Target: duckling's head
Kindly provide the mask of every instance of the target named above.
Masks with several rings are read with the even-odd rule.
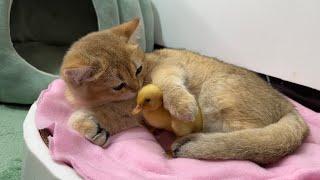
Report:
[[[160,88],[152,84],[150,84],[145,86],[138,92],[137,99],[137,105],[133,111],[132,110],[132,114],[137,114],[143,110],[149,111],[153,111],[161,107],[162,103],[163,99],[162,101],[163,94]]]

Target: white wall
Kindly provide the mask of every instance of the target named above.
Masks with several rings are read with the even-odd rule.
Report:
[[[320,0],[196,0],[152,0],[156,13],[156,42],[167,47],[181,48],[185,48],[196,51],[206,55],[217,57],[225,61],[238,65],[243,66],[255,71],[271,75],[286,80],[312,87],[320,91]]]

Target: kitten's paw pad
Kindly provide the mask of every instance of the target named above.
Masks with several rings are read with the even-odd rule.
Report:
[[[178,108],[177,106],[175,113],[175,117],[179,119],[180,120],[189,121],[193,121],[195,119],[198,112],[198,108],[196,103],[191,102],[184,104],[180,104]]]
[[[189,157],[186,155],[189,147],[185,147],[191,145],[192,147],[192,143],[198,138],[198,134],[191,134],[186,136],[185,136],[178,139],[173,143],[171,147],[172,151],[173,157],[177,158],[178,157]]]
[[[95,136],[97,133],[99,126],[96,122],[98,122],[97,121],[94,116],[89,113],[85,111],[80,110],[75,112],[70,116],[70,117],[68,121],[69,126],[73,129],[75,130],[83,136],[89,139]]]
[[[102,129],[100,128],[95,136],[90,139],[89,140],[93,143],[102,147],[107,147],[108,145],[109,140],[108,142],[108,140],[110,136],[110,133],[104,129]]]
[[[195,119],[198,112],[198,106],[196,101],[193,95],[186,95],[184,96],[178,96],[175,98],[168,99],[164,99],[164,104],[165,106],[173,116],[180,120],[191,121]]]

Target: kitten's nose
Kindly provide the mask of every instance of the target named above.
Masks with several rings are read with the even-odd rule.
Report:
[[[129,89],[131,89],[132,91],[136,91],[135,92],[139,90],[140,86],[139,87],[139,82],[137,82],[139,81],[135,82],[131,84],[130,83]]]

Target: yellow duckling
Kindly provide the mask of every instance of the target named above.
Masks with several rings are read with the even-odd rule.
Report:
[[[137,101],[137,105],[131,114],[139,114],[142,110],[146,123],[155,128],[167,130],[173,132],[178,136],[183,136],[189,134],[193,132],[197,132],[202,130],[202,117],[200,107],[195,120],[191,122],[179,120],[172,116],[171,115],[168,110],[163,107],[163,94],[159,87],[151,84],[145,86],[138,92]]]

